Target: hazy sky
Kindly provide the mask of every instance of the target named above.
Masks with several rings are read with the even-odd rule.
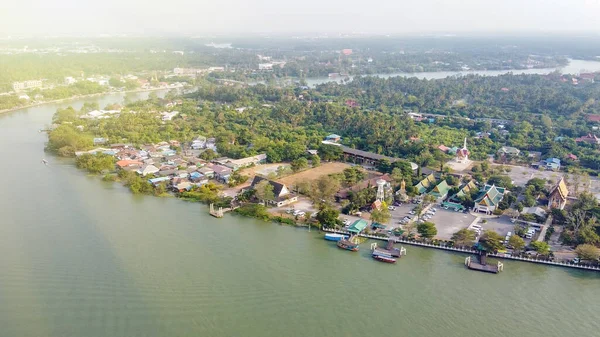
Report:
[[[154,34],[161,33],[246,33],[269,32],[350,32],[381,33],[457,32],[580,31],[600,32],[600,0],[301,0],[195,0],[0,0],[0,35],[75,33],[117,33],[121,32]]]

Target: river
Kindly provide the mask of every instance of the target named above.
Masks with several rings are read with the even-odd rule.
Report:
[[[71,105],[78,108],[86,101],[98,101],[100,106],[121,101],[122,95],[111,96],[35,107],[0,115],[0,180],[0,337],[86,337],[243,336],[247,337],[294,336],[397,336],[444,337],[475,336],[495,337],[516,336],[541,337],[592,336],[599,331],[600,274],[596,273],[508,261],[504,273],[493,275],[470,271],[463,266],[464,255],[407,246],[408,255],[392,266],[371,260],[366,248],[357,253],[339,250],[318,233],[230,215],[218,220],[208,216],[206,206],[174,199],[132,195],[119,184],[107,183],[76,169],[69,161],[50,156],[43,152],[46,135],[36,131],[49,123],[56,108]],[[39,162],[45,156],[51,162],[48,167]],[[148,93],[134,95],[140,99]]]
[[[564,74],[578,74],[582,72],[593,72],[600,71],[600,61],[593,61],[569,59],[569,63],[565,67],[559,68],[545,68],[535,69],[513,70],[482,70],[460,71],[443,71],[429,72],[407,73],[402,72],[386,74],[376,74],[370,75],[383,78],[396,77],[416,77],[420,79],[441,79],[453,76],[479,75],[484,76],[498,76],[511,72],[514,74],[548,74],[554,71],[558,71]],[[316,77],[318,78],[307,78],[306,81],[309,86],[313,87],[319,84],[335,81],[341,84],[342,78]],[[349,79],[354,78],[351,75]]]

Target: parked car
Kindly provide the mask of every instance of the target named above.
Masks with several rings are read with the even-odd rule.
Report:
[[[434,208],[429,209],[434,212],[437,212],[437,210],[438,209]]]
[[[409,214],[413,215],[417,213],[416,212],[412,210],[408,212],[410,213]]]
[[[396,207],[394,206],[388,206],[388,210],[392,211],[396,210]]]
[[[350,220],[348,219],[344,219],[343,222],[344,225],[349,225],[350,224]]]
[[[393,204],[393,206],[402,206],[402,203],[397,201],[396,200]]]

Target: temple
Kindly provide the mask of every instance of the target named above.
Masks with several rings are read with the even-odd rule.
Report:
[[[551,209],[556,208],[561,210],[565,207],[567,199],[569,192],[567,187],[563,175],[558,182],[550,191],[548,202],[548,207]]]

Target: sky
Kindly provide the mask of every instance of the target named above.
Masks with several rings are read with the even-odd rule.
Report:
[[[436,33],[573,32],[591,32],[600,33],[600,0],[305,0],[299,1],[279,0],[70,0],[1,0],[0,5],[0,36],[15,35],[27,35],[124,33],[153,35],[162,34],[240,34],[269,33],[346,33],[401,34]]]

